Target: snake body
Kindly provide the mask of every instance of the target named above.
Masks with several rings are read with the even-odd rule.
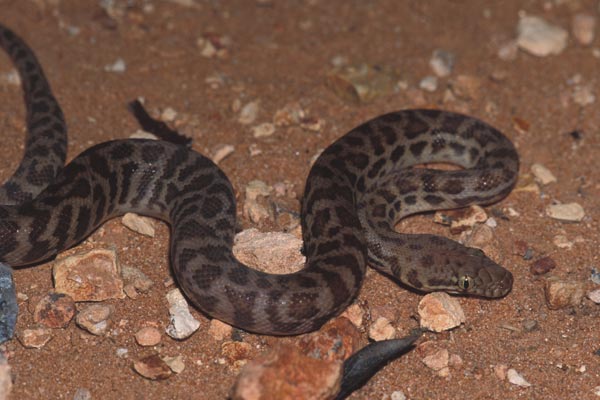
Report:
[[[178,283],[193,304],[206,314],[246,330],[265,334],[288,335],[312,331],[340,312],[354,299],[364,279],[367,262],[419,291],[443,290],[490,297],[504,296],[512,287],[512,275],[480,252],[447,239],[430,235],[402,235],[393,230],[394,223],[409,214],[439,208],[461,207],[475,203],[489,204],[507,195],[515,183],[519,161],[512,143],[494,128],[474,118],[444,111],[408,110],[382,115],[357,127],[329,146],[314,164],[307,179],[301,207],[304,250],[307,260],[304,269],[288,275],[266,274],[243,265],[232,255],[236,209],[234,189],[224,173],[209,159],[180,145],[162,141],[128,139],[101,143],[83,152],[61,170],[67,133],[59,107],[31,50],[10,31],[0,28],[0,44],[7,50],[21,74],[24,86],[29,134],[25,162],[18,170],[46,171],[31,182],[29,173],[17,173],[4,190],[21,193],[17,204],[0,206],[0,260],[14,267],[46,260],[83,240],[106,220],[130,211],[162,219],[171,224],[170,261]],[[409,167],[434,161],[454,162],[466,168],[459,171],[436,171]],[[49,184],[40,192],[39,181]],[[36,141],[38,136],[48,139],[48,143]]]

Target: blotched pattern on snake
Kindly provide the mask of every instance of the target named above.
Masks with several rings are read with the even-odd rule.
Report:
[[[407,110],[382,115],[355,128],[329,146],[319,157],[308,175],[301,210],[306,268],[290,275],[273,275],[253,270],[237,261],[232,253],[236,208],[234,190],[224,173],[207,158],[183,146],[163,141],[141,140],[117,140],[96,145],[82,153],[61,170],[65,154],[66,132],[63,116],[37,61],[25,44],[6,28],[0,28],[0,44],[11,56],[23,79],[29,133],[24,161],[2,192],[6,205],[0,207],[0,260],[14,267],[45,260],[83,240],[105,221],[126,212],[136,212],[165,220],[171,225],[170,260],[179,285],[195,306],[211,316],[249,331],[278,335],[297,334],[314,330],[344,309],[354,299],[362,284],[367,263],[420,291],[438,290],[500,298],[511,289],[513,276],[478,250],[467,248],[451,240],[431,235],[405,235],[394,232],[394,223],[410,214],[434,209],[493,203],[508,194],[515,183],[519,164],[515,148],[498,130],[476,119],[449,112],[430,110]],[[458,171],[441,171],[410,167],[428,162],[451,162],[466,168]]]

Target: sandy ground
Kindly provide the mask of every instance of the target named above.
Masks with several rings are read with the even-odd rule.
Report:
[[[569,30],[572,16],[580,12],[598,16],[598,1],[404,1],[197,1],[190,7],[175,1],[116,1],[110,16],[93,0],[0,0],[1,21],[20,33],[35,50],[64,110],[70,129],[69,152],[71,158],[94,143],[129,136],[138,128],[125,103],[141,95],[154,112],[170,107],[178,112],[174,124],[194,139],[194,149],[211,156],[218,145],[235,145],[235,151],[220,163],[242,200],[245,186],[256,178],[270,184],[288,181],[300,195],[312,156],[355,125],[387,111],[424,106],[467,112],[494,124],[515,142],[521,156],[523,181],[534,163],[542,163],[555,174],[558,182],[543,186],[539,192],[520,191],[488,209],[491,214],[513,209],[520,215],[498,220],[494,233],[502,263],[515,274],[514,290],[504,299],[492,301],[460,297],[468,322],[446,334],[429,334],[423,340],[444,341],[445,348],[462,359],[462,365],[452,367],[448,378],[441,378],[424,364],[416,351],[388,365],[352,399],[383,399],[400,390],[410,399],[518,399],[598,398],[593,389],[600,385],[600,307],[584,298],[579,306],[549,311],[542,291],[546,277],[532,276],[529,264],[543,256],[550,256],[558,266],[550,274],[589,285],[591,267],[598,267],[600,193],[598,101],[582,107],[570,97],[578,84],[598,94],[600,60],[592,53],[599,40],[585,48],[571,36],[566,49],[559,55],[539,58],[519,51],[514,60],[502,61],[497,54],[500,47],[515,37],[520,12],[536,15]],[[53,339],[41,349],[25,349],[16,339],[5,346],[14,378],[13,399],[72,399],[78,388],[87,388],[95,399],[225,399],[237,372],[221,362],[221,343],[207,334],[208,319],[194,310],[203,325],[193,337],[180,343],[165,336],[155,350],[139,347],[132,336],[140,327],[156,323],[162,330],[168,322],[165,281],[170,275],[167,257],[168,227],[160,223],[154,240],[123,229],[118,221],[111,221],[94,240],[115,245],[123,263],[141,268],[156,283],[150,292],[135,299],[113,300],[118,330],[104,337],[91,336],[72,323],[66,329],[53,331]],[[323,84],[334,60],[388,66],[398,73],[403,87],[365,104],[348,104]],[[406,290],[373,271],[367,277],[358,301],[395,310],[394,324],[401,334],[416,326],[416,308],[421,296]],[[3,83],[0,87],[0,118],[5,154],[0,161],[0,175],[8,177],[20,158],[24,133],[24,113],[19,86]],[[296,128],[278,128],[270,138],[254,138],[250,127],[271,121],[276,110],[298,101],[311,117],[324,123],[316,133]],[[148,381],[132,371],[132,361],[154,351],[166,355],[183,355],[185,371],[164,381]],[[17,290],[32,300],[52,290],[51,263],[15,272]],[[456,64],[449,78],[441,78],[434,93],[419,89],[420,79],[433,74],[428,61],[436,47],[455,53]],[[578,202],[587,214],[580,223],[563,223],[545,216],[545,207],[555,202]],[[447,87],[460,75],[477,78],[481,85],[466,99],[444,99]],[[434,232],[452,237],[448,228],[433,223],[431,214],[403,220],[400,229],[411,232]],[[224,55],[204,57],[196,40],[208,33],[231,38]],[[234,104],[259,100],[258,118],[251,125],[240,125]],[[503,364],[518,371],[532,386],[523,389],[498,378],[493,368]],[[280,340],[243,333],[241,338],[252,345],[254,357]],[[25,301],[18,323],[18,331],[35,326]],[[533,260],[526,260],[514,250],[518,240],[533,249]],[[124,73],[104,70],[120,58],[126,62]],[[571,249],[559,248],[553,242],[558,234],[574,244]],[[269,221],[259,224],[260,230],[281,230],[285,227]],[[0,74],[13,69],[5,56],[0,56]],[[256,226],[239,212],[242,227]],[[117,356],[118,347],[128,349],[127,357]],[[298,200],[288,200],[288,206],[298,211]],[[251,157],[249,148],[259,148],[263,153]],[[538,328],[527,330],[531,320]],[[569,133],[578,130],[580,140]]]

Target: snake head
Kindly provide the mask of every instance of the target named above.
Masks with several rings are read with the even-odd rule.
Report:
[[[490,298],[497,298],[502,297],[509,293],[513,284],[513,277],[511,272],[496,263],[486,256],[481,250],[465,247],[467,254],[455,262],[452,280],[454,285],[453,289],[446,291],[454,293],[479,296]]]

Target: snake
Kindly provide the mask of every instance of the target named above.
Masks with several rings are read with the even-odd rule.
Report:
[[[0,27],[0,46],[8,53],[22,78],[28,133],[23,161],[2,189],[3,204],[0,208],[0,260],[14,268],[46,261],[85,239],[107,220],[131,212],[165,220],[170,226],[169,259],[176,281],[191,303],[205,314],[250,332],[274,335],[295,335],[315,330],[342,311],[356,298],[369,265],[418,292],[442,291],[491,298],[503,297],[512,289],[513,275],[479,251],[438,235],[397,233],[393,227],[398,221],[413,213],[494,203],[509,194],[516,182],[520,160],[513,144],[500,131],[478,119],[444,110],[412,109],[384,114],[357,126],[328,146],[310,169],[301,202],[301,221],[305,267],[291,274],[272,274],[252,269],[236,259],[232,251],[236,225],[236,195],[225,173],[212,160],[185,146],[162,140],[118,139],[91,146],[64,166],[67,138],[63,113],[32,50],[12,30]],[[413,167],[434,162],[458,164],[463,169],[447,171]]]

